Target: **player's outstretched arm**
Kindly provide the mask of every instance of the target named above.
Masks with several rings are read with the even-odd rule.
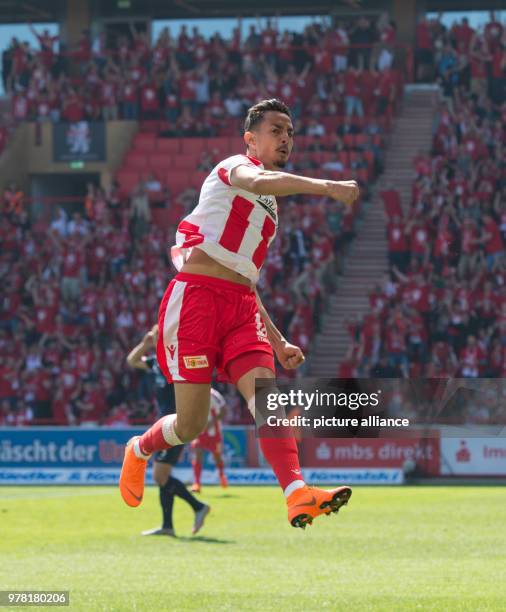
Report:
[[[286,196],[300,194],[320,195],[329,197],[349,205],[353,203],[359,196],[359,189],[356,181],[336,181],[306,177],[278,171],[263,170],[245,165],[240,165],[233,169],[229,178],[232,185],[258,195]]]
[[[286,340],[279,329],[275,325],[269,316],[256,290],[256,299],[260,314],[265,325],[268,339],[275,353],[278,360],[284,369],[297,369],[305,360],[302,350],[297,346],[290,343]]]
[[[132,349],[127,358],[127,362],[130,367],[138,369],[146,370],[150,369],[143,359],[144,356],[152,350],[155,344],[153,331],[148,331],[145,335],[142,341]]]

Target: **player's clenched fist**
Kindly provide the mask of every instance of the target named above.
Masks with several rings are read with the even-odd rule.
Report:
[[[304,363],[305,359],[303,352],[299,347],[288,342],[285,341],[275,348],[276,355],[281,365],[285,369],[296,369]]]
[[[359,188],[357,183],[354,179],[349,181],[328,181],[327,191],[329,196],[347,205],[351,205],[359,197]]]

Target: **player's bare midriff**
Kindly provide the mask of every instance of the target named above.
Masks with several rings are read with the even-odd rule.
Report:
[[[203,251],[194,247],[188,259],[182,267],[181,272],[204,275],[231,281],[245,285],[253,289],[253,284],[248,278],[226,267],[213,259]]]

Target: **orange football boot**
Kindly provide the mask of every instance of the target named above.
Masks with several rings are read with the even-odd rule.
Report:
[[[287,498],[288,514],[288,520],[293,527],[297,527],[304,528],[312,523],[315,518],[323,514],[328,516],[332,513],[337,513],[342,506],[347,504],[351,496],[352,492],[351,488],[344,486],[330,490],[325,490],[305,485],[305,486],[296,490]]]
[[[227,488],[228,486],[228,480],[225,474],[224,474],[220,476],[220,484],[222,488]]]
[[[132,507],[138,507],[142,501],[144,491],[145,475],[149,457],[145,459],[138,458],[135,454],[133,448],[133,443],[141,436],[135,436],[128,441],[126,446],[122,468],[119,481],[119,486],[122,497],[126,504]]]
[[[191,487],[191,491],[194,493],[200,493],[201,491],[201,485],[198,483],[193,483]]]

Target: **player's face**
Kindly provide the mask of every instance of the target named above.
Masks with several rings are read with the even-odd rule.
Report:
[[[293,137],[294,129],[290,118],[283,113],[276,111],[269,111],[264,114],[264,118],[253,131],[247,133],[249,136],[248,145],[250,153],[262,162],[266,169],[273,169],[284,168],[290,156],[293,146]]]

